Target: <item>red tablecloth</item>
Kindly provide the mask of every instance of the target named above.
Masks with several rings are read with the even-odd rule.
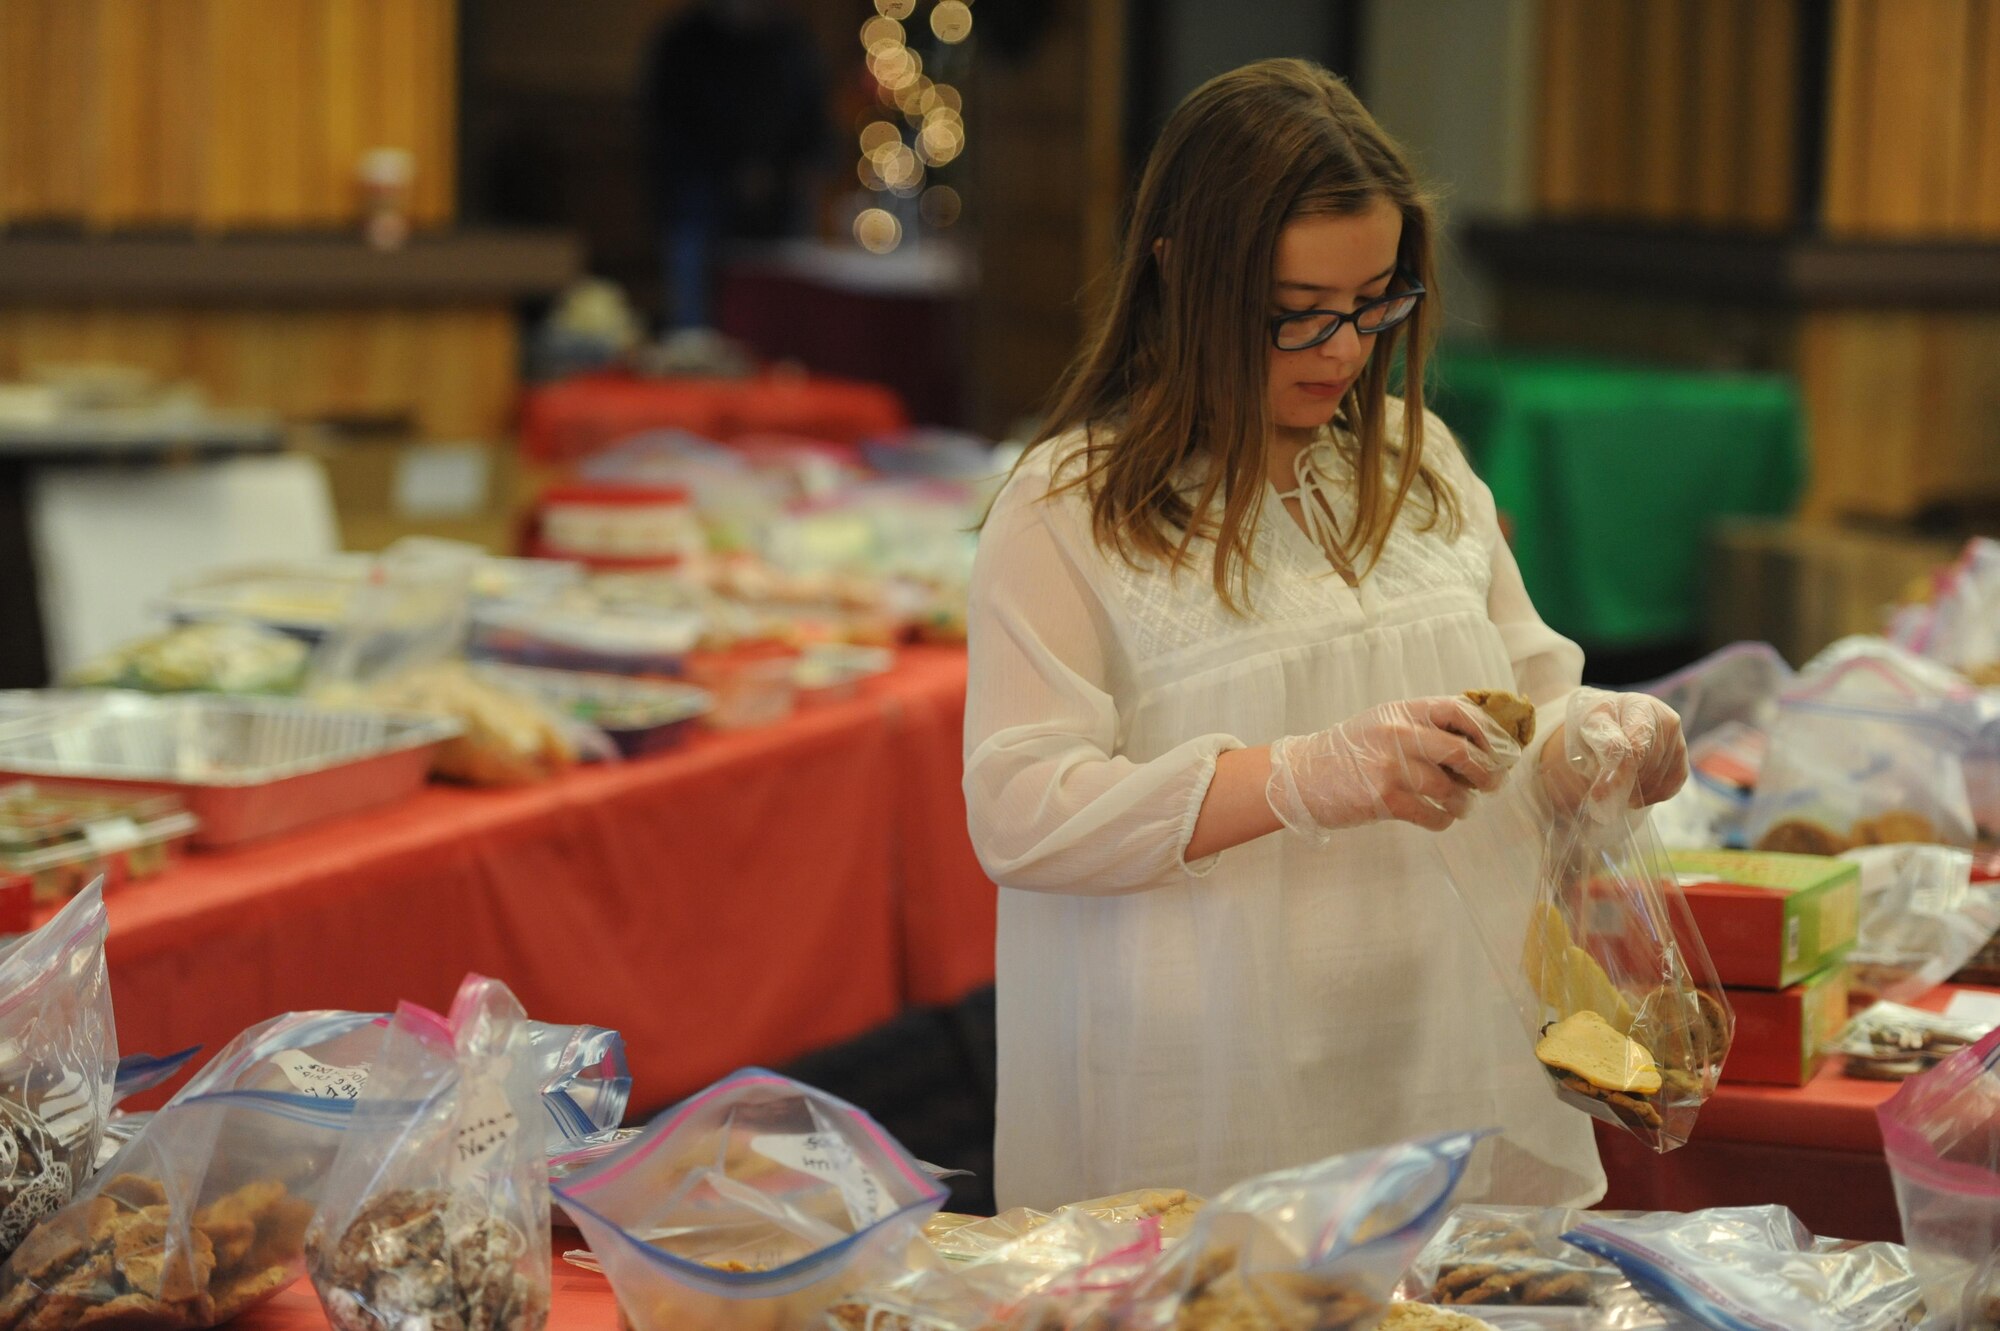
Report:
[[[958,777],[966,658],[960,650],[914,649],[858,699],[808,710],[776,728],[703,737],[675,754],[575,772],[545,785],[497,792],[432,786],[408,802],[232,852],[193,856],[170,874],[113,893],[108,951],[122,1048],[166,1050],[201,1041],[211,1052],[245,1025],[278,1012],[319,1007],[381,1011],[403,998],[442,1007],[468,969],[503,978],[538,1019],[607,1025],[625,1032],[635,1079],[635,1108],[656,1108],[746,1063],[775,1063],[857,1034],[893,1016],[906,1002],[945,1003],[992,979],[995,894],[971,856]]]
[[[1664,1156],[1655,1156],[1625,1134],[1599,1129],[1599,1141],[1610,1186],[1606,1208],[1689,1211],[1714,1206],[1786,1204],[1818,1235],[1859,1240],[1902,1238],[1875,1109],[1892,1095],[1899,1084],[1846,1078],[1835,1058],[1804,1088],[1724,1084],[1703,1109],[1689,1144]],[[1956,988],[1947,986],[1922,999],[1919,1005],[1942,1011]]]
[[[522,395],[520,434],[525,455],[539,462],[557,464],[578,461],[625,437],[649,430],[676,428],[717,440],[753,433],[792,434],[844,444],[900,431],[909,425],[905,406],[893,391],[878,384],[819,376],[774,373],[743,380],[692,378],[646,379],[622,372],[591,373],[528,388]]]

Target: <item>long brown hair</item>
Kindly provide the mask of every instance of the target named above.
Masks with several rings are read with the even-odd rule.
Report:
[[[1251,64],[1208,81],[1183,101],[1166,124],[1147,161],[1101,315],[1055,392],[1053,404],[1031,448],[1080,428],[1087,434],[1082,471],[1059,488],[1086,487],[1098,544],[1131,562],[1158,561],[1178,572],[1197,539],[1215,542],[1215,591],[1232,608],[1247,591],[1253,536],[1266,492],[1268,328],[1273,270],[1280,231],[1299,216],[1354,215],[1387,198],[1403,215],[1398,263],[1432,293],[1409,321],[1383,334],[1340,409],[1357,481],[1357,522],[1338,536],[1339,554],[1359,576],[1372,567],[1413,487],[1421,484],[1431,505],[1426,525],[1459,524],[1458,500],[1448,483],[1424,460],[1422,387],[1426,352],[1438,323],[1432,208],[1402,153],[1340,79],[1307,60],[1275,59]],[[1404,414],[1399,445],[1385,440],[1388,382],[1398,346],[1404,352]],[[1198,450],[1211,461],[1199,487],[1188,486],[1183,465]],[[1161,238],[1170,246],[1164,266],[1154,252]],[[1393,454],[1401,464],[1391,484],[1387,462]]]

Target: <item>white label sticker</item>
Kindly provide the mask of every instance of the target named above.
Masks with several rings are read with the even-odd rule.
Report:
[[[461,1180],[484,1173],[488,1161],[510,1143],[520,1126],[506,1095],[504,1084],[497,1080],[486,1080],[468,1091],[461,1104],[456,1132],[456,1176]]]
[[[1976,990],[1961,990],[1953,995],[1944,1013],[1948,1018],[1973,1022],[1990,1027],[2000,1027],[2000,995]]]
[[[86,824],[82,831],[93,852],[99,855],[108,855],[128,850],[138,845],[142,839],[138,826],[131,818],[122,816],[103,819]]]
[[[811,1134],[771,1134],[754,1137],[751,1149],[771,1160],[801,1172],[826,1179],[838,1187],[857,1231],[888,1217],[896,1210],[893,1200],[844,1139],[834,1134],[815,1133]]]
[[[327,1065],[298,1050],[285,1050],[272,1056],[272,1063],[284,1073],[298,1091],[314,1098],[354,1100],[359,1097],[368,1080],[368,1069]]]
[[[1785,963],[1789,964],[1797,962],[1802,954],[1802,918],[1795,915],[1787,921],[1785,939]]]

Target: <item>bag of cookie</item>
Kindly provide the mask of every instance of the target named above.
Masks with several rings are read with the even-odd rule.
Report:
[[[0,1126],[0,1259],[13,1252],[39,1223],[65,1205],[92,1172],[113,1097],[117,1057],[113,1012],[103,952],[107,926],[100,884],[92,884],[39,929],[0,947]]]
[[[1396,1294],[1401,1299],[1472,1314],[1501,1331],[1676,1331],[1696,1325],[1649,1302],[1614,1265],[1563,1240],[1562,1235],[1586,1218],[1586,1213],[1567,1208],[1464,1206],[1453,1213],[1406,1272]]]
[[[1227,1190],[1204,1206],[1189,1232],[1090,1325],[1127,1331],[1199,1331],[1203,1328],[1359,1330],[1377,1325],[1399,1278],[1439,1225],[1482,1133],[1447,1134],[1373,1151],[1357,1152],[1251,1179]]]
[[[824,1331],[1057,1331],[1072,1327],[1111,1327],[1108,1311],[1123,1293],[1148,1274],[1163,1249],[1164,1238],[1156,1218],[1095,1216],[1080,1210],[1049,1216],[991,1248],[956,1260],[935,1249],[912,1252],[912,1270],[888,1282],[841,1297],[828,1309],[823,1322]]]
[[[216,1326],[280,1291],[302,1273],[303,1235],[381,1033],[368,1014],[319,1012],[291,1014],[255,1026],[232,1041],[127,1143],[65,1208],[38,1228],[0,1268],[0,1331],[47,1331],[111,1325],[125,1331],[193,1331]]]
[[[2000,1327],[2000,1158],[2000,1031],[1995,1031],[1928,1071],[1909,1078],[1877,1112],[1910,1256],[1932,1307],[1947,1315],[1940,1324],[1965,1331]]]
[[[1827,649],[1781,694],[1768,751],[1746,821],[1746,835],[1756,850],[1833,856],[1856,846],[1908,843],[1971,844],[1974,831],[1965,764],[1977,734],[1975,690],[1950,671],[1881,642],[1849,640]]]
[[[1927,1322],[1926,1299],[1911,1266],[1911,1253],[1895,1243],[1858,1243],[1815,1237],[1783,1206],[1757,1206],[1678,1213],[1585,1213],[1564,1236],[1567,1242],[1614,1263],[1658,1307],[1703,1328],[1781,1328],[1785,1331],[1913,1331],[1920,1326],[1961,1326],[1956,1321]]]
[[[1716,1087],[1734,1032],[1734,1016],[1682,890],[1644,810],[1596,807],[1572,816],[1557,814],[1548,826],[1539,895],[1529,921],[1520,970],[1539,1005],[1535,1051],[1560,1099],[1664,1153],[1686,1143],[1700,1109]]]
[[[365,1090],[357,1100],[306,1237],[308,1268],[334,1331],[393,1331],[412,1326],[458,1327],[468,1331],[540,1331],[548,1317],[550,1271],[549,1198],[544,1135],[540,1129],[540,1079],[524,1011],[505,985],[485,977],[468,976],[446,1017],[406,1002],[389,1023]]]
[[[568,1176],[554,1190],[565,1212],[576,1222],[612,1285],[625,1318],[636,1331],[811,1327],[839,1298],[905,1271],[924,1222],[941,1207],[946,1189],[866,1114],[843,1101],[766,1070],[739,1071],[660,1116],[641,1135],[607,1158]]]

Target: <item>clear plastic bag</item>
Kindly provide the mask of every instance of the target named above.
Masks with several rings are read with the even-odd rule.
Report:
[[[308,688],[312,693],[346,699],[411,670],[462,655],[475,577],[485,554],[478,547],[458,542],[411,536],[397,542],[382,553],[351,596],[345,617],[327,634],[309,663]]]
[[[244,1031],[159,1111],[61,1212],[40,1226],[0,1269],[0,1331],[59,1331],[82,1326],[105,1326],[127,1331],[196,1331],[218,1325],[280,1291],[302,1273],[304,1232],[381,1035],[374,1018],[361,1013],[292,1013]]]
[[[824,1320],[825,1331],[1055,1331],[1059,1328],[1113,1325],[1106,1312],[1128,1288],[1147,1274],[1163,1249],[1158,1223],[1138,1218],[1106,1218],[1077,1211],[1045,1217],[999,1245],[959,1263],[916,1249],[910,1256],[912,1270],[886,1284],[847,1295],[829,1307]]]
[[[1844,1074],[1858,1079],[1900,1081],[1928,1070],[1946,1058],[1974,1045],[1994,1028],[1992,1023],[1968,1020],[1889,1002],[1878,1002],[1852,1019],[1829,1048],[1845,1059]]]
[[[2000,1066],[2000,1030],[1927,1072],[1909,1079],[1877,1111],[1911,1261],[1942,1326],[1968,1331],[2000,1326],[2000,1272],[1995,1269],[2000,1249]]]
[[[1727,723],[1739,723],[1766,731],[1775,720],[1778,698],[1795,673],[1773,646],[1759,642],[1739,642],[1724,648],[1642,689],[1666,702],[1681,718],[1684,736],[1690,745]]]
[[[1218,1326],[1309,1326],[1324,1331],[1374,1326],[1399,1278],[1444,1218],[1479,1133],[1454,1133],[1373,1151],[1354,1153],[1252,1179],[1227,1190],[1204,1207],[1186,1238],[1172,1247],[1107,1310],[1103,1325],[1126,1331],[1185,1331]]]
[[[448,1018],[406,1003],[390,1022],[365,1093],[358,1099],[305,1240],[312,1278],[334,1331],[399,1331],[411,1327],[458,1327],[468,1331],[539,1331],[547,1320],[550,1276],[549,1199],[544,1141],[538,1133],[539,1079],[524,1012],[515,996],[497,981],[471,975],[461,986]]]
[[[1905,844],[1859,848],[1843,856],[1861,864],[1862,900],[1858,940],[1849,957],[1851,993],[1860,1001],[1910,1002],[1937,987],[1967,963],[2000,928],[2000,884],[1972,882],[1970,852],[1946,846]]]
[[[1973,691],[1949,672],[1878,641],[1842,640],[1810,664],[1782,696],[1745,830],[1752,845],[1761,850],[1829,855],[1860,845],[1914,842],[1970,845],[1974,832],[1964,762],[1974,743]]]
[[[618,1031],[589,1025],[563,1026],[528,1021],[526,1056],[541,1097],[550,1156],[599,1140],[620,1128],[629,1102],[632,1084],[623,1037]]]
[[[104,955],[107,921],[99,884],[92,884],[39,929],[0,947],[0,1150],[0,1259],[15,1250],[36,1224],[63,1206],[91,1173],[112,1103],[117,1062],[115,1028]]]
[[[1767,1206],[1678,1213],[1588,1215],[1563,1236],[1567,1242],[1612,1262],[1655,1301],[1717,1331],[1898,1331],[1918,1326],[1926,1315],[1923,1295],[1911,1267],[1910,1254],[1897,1244],[1857,1244],[1813,1237],[1784,1207]]]
[[[1523,1028],[1559,1099],[1665,1153],[1685,1143],[1702,1104],[1713,1093],[1734,1032],[1734,1018],[1689,907],[1646,812],[1629,808],[1632,786],[1625,782],[1598,792],[1574,813],[1550,809],[1544,799],[1483,802],[1473,816],[1434,839],[1445,873],[1513,1000]],[[1543,848],[1536,882],[1494,869],[1521,860],[1516,847],[1538,841]]]
[[[1398,1289],[1399,1298],[1445,1307],[1474,1316],[1501,1331],[1693,1331],[1696,1323],[1647,1299],[1616,1266],[1563,1240],[1562,1236],[1588,1216],[1574,1209],[1467,1206],[1455,1211],[1406,1272]]]
[[[681,1327],[732,1328],[812,1326],[835,1300],[905,1269],[906,1254],[946,1190],[863,1112],[833,1097],[759,1068],[736,1073],[660,1117],[641,1136],[607,1159],[572,1175],[555,1189],[559,1202],[585,1235],[635,1331],[665,1331]]]
[[[2000,664],[2000,543],[1983,537],[1969,541],[1959,558],[1936,575],[1929,604],[1907,608],[1895,617],[1889,635],[1902,647],[1952,667],[1975,674]]]

